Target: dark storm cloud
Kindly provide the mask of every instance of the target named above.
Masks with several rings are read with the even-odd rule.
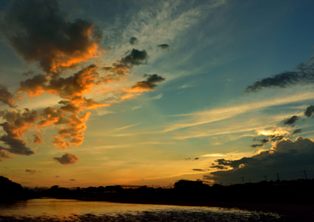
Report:
[[[304,170],[310,170],[314,168],[314,143],[312,140],[300,137],[296,141],[288,140],[283,140],[275,144],[271,150],[259,153],[250,157],[246,157],[236,160],[232,160],[220,159],[216,161],[212,168],[221,169],[228,169],[226,170],[219,170],[214,172],[207,176],[207,177],[223,183],[236,183],[241,182],[241,178],[249,179],[252,181],[256,181],[263,180],[264,176],[271,178],[276,178],[276,173],[280,174],[281,178],[286,179],[293,179],[303,177]]]
[[[287,125],[293,125],[298,119],[299,121],[299,116],[294,115],[289,118],[285,120],[284,119],[284,124]]]
[[[129,39],[129,43],[132,45],[137,44],[138,43],[138,39],[136,37],[132,37]]]
[[[14,107],[15,104],[14,97],[8,90],[5,86],[0,85],[0,101],[7,105],[11,107]]]
[[[78,161],[78,157],[73,154],[67,153],[66,153],[60,157],[54,157],[55,160],[61,164],[65,165],[69,164],[73,164],[77,162]]]
[[[95,33],[93,25],[85,20],[79,19],[72,21],[67,21],[60,11],[56,0],[15,0],[5,14],[2,29],[14,48],[28,61],[38,61],[45,71],[56,71],[60,68],[65,67],[70,67],[91,57],[97,50],[99,35]]]
[[[305,116],[310,117],[311,117],[314,111],[314,105],[311,105],[307,107],[304,113]]]
[[[148,56],[147,52],[144,50],[132,49],[130,53],[120,60],[122,64],[131,65],[138,65],[145,64],[147,62]]]
[[[160,44],[156,46],[160,47],[158,48],[164,49],[168,49],[170,47],[169,44]]]

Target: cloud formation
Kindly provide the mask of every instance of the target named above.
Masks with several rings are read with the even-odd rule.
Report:
[[[38,170],[30,169],[25,169],[25,172],[29,174],[35,174],[37,171]]]
[[[0,111],[0,115],[5,121],[2,123],[0,125],[5,133],[5,134],[0,137],[0,141],[1,141],[7,146],[0,146],[0,150],[4,150],[11,153],[15,154],[26,155],[30,155],[34,152],[26,144],[23,139],[23,137],[26,131],[33,126],[37,118],[37,112],[26,109],[22,112],[12,111]]]
[[[162,77],[157,74],[147,74],[146,76],[145,74],[146,80],[138,82],[133,86],[132,85],[132,90],[137,91],[148,91],[154,89],[157,85],[159,83],[165,80],[166,79]]]
[[[147,62],[148,56],[147,52],[144,50],[132,49],[131,52],[121,59],[121,63],[129,66],[145,64]]]
[[[37,0],[19,0],[12,3],[4,14],[3,19],[5,35],[13,47],[27,62],[38,62],[44,72],[30,77],[21,82],[15,93],[10,93],[5,86],[0,86],[0,101],[10,106],[10,110],[0,111],[0,116],[5,121],[0,124],[4,132],[0,139],[4,145],[0,146],[0,153],[10,153],[22,155],[30,155],[34,153],[24,139],[29,136],[33,139],[32,143],[37,144],[42,142],[42,129],[51,126],[55,127],[57,133],[53,138],[53,144],[60,148],[66,148],[83,144],[88,119],[91,114],[91,110],[112,105],[124,100],[125,93],[132,98],[144,92],[152,90],[165,79],[157,75],[146,75],[147,79],[137,83],[128,90],[122,89],[116,94],[117,100],[102,103],[86,96],[92,93],[93,89],[101,85],[121,80],[127,77],[134,65],[146,64],[148,57],[146,50],[133,49],[109,66],[100,70],[95,64],[82,66],[83,63],[98,55],[102,50],[99,44],[100,39],[95,26],[91,23],[82,19],[72,21],[67,19],[60,11],[56,0],[47,1]],[[34,97],[44,94],[51,94],[56,96],[60,99],[56,105],[34,110],[28,109],[20,110],[17,103],[25,96]],[[72,67],[80,63],[80,70],[71,73]],[[58,159],[69,157],[70,154]]]
[[[226,184],[233,183],[237,183],[241,182],[241,178],[252,181],[257,181],[264,180],[265,176],[271,179],[276,179],[276,173],[278,173],[282,179],[288,179],[303,178],[303,174],[304,170],[311,170],[314,166],[314,142],[309,139],[300,137],[294,141],[289,139],[280,141],[274,144],[272,148],[250,157],[244,157],[240,159],[234,160],[220,159],[216,160],[212,167],[219,170],[211,173],[207,178],[211,178],[218,182]]]
[[[0,101],[5,104],[11,107],[14,107],[15,106],[15,102],[14,97],[7,89],[5,86],[0,85]]]
[[[157,45],[157,47],[158,47],[162,49],[167,49],[171,46],[168,44],[164,44],[166,43]]]
[[[130,44],[133,45],[138,43],[138,39],[137,38],[133,36],[133,37],[130,38],[129,41]]]
[[[293,125],[298,119],[299,121],[299,116],[295,115],[292,116],[288,118],[289,119],[284,120],[284,124],[287,125]]]
[[[304,115],[308,117],[311,117],[314,111],[314,106],[313,105],[309,105],[311,106],[308,106],[304,112]]]
[[[159,83],[165,80],[166,79],[157,74],[145,74],[146,80],[140,81],[138,82],[130,88],[125,91],[125,94],[120,97],[124,100],[132,98],[141,94],[145,92],[153,90]]]
[[[54,157],[54,161],[55,160],[61,164],[65,165],[72,164],[76,163],[78,161],[78,157],[76,155],[68,153],[66,153],[60,157]]]
[[[251,85],[246,88],[247,93],[248,92],[253,92],[258,91],[265,88],[277,87],[281,87],[282,88],[297,84],[310,84],[314,83],[314,58],[311,58],[307,63],[303,63],[298,66],[295,71],[289,71],[277,74],[270,77],[265,78],[255,82]]]
[[[45,71],[55,72],[64,67],[70,67],[84,61],[97,55],[98,48],[99,34],[95,32],[95,28],[90,22],[80,19],[73,21],[68,21],[60,11],[56,0],[45,1],[37,0],[21,0],[14,1],[10,8],[6,13],[4,17],[5,33],[14,48],[28,61],[38,61]]]

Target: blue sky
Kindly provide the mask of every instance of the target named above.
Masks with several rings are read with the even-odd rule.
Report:
[[[314,102],[313,86],[304,80],[281,87],[266,87],[255,92],[245,92],[246,88],[255,82],[283,72],[296,70],[297,65],[307,61],[313,56],[314,34],[312,27],[314,19],[312,1],[232,1],[228,0],[196,1],[73,1],[58,2],[58,6],[65,21],[74,21],[79,18],[91,22],[94,32],[100,33],[102,37],[96,40],[98,47],[97,56],[93,56],[70,67],[62,67],[57,74],[65,78],[91,64],[95,64],[100,75],[109,75],[103,68],[117,63],[130,54],[132,49],[145,50],[148,56],[141,65],[129,65],[128,75],[119,81],[94,87],[85,96],[107,106],[91,110],[91,115],[85,123],[83,139],[80,144],[72,144],[62,149],[54,147],[52,140],[59,126],[53,125],[46,129],[39,129],[33,126],[23,135],[23,140],[35,153],[31,155],[22,155],[5,146],[5,140],[0,150],[10,156],[2,159],[0,167],[3,174],[30,186],[59,184],[69,186],[95,184],[136,184],[169,185],[179,178],[203,179],[205,175],[209,182],[217,181],[231,183],[240,182],[234,180],[243,168],[251,169],[251,165],[227,166],[224,174],[210,174],[218,170],[212,167],[216,159],[238,160],[244,157],[254,158],[262,152],[274,152],[285,141],[304,144],[298,137],[311,139],[313,135],[312,119],[304,116],[304,110]],[[0,39],[0,83],[14,94],[18,105],[16,109],[2,104],[0,109],[15,112],[24,108],[36,110],[58,106],[59,94],[48,92],[36,97],[17,94],[21,82],[35,75],[49,72],[39,65],[40,57],[29,59],[12,44],[12,37],[18,30],[5,19],[13,2],[1,1],[0,6],[2,23],[5,27]],[[155,73],[165,79],[143,90],[133,86]],[[261,137],[272,138],[273,134],[284,138],[255,147],[251,147]],[[41,144],[33,144],[31,132],[39,130],[43,139]],[[300,118],[294,125],[285,125],[283,121],[295,114]],[[66,165],[55,158],[66,154],[75,155]],[[129,44],[130,37],[136,37],[137,44]],[[303,131],[295,135],[291,132],[300,127]],[[25,169],[33,169],[37,173],[27,174]],[[33,178],[39,175],[43,180],[34,182]],[[168,44],[165,50],[157,46],[161,44]],[[309,176],[313,170],[312,166],[308,166]],[[123,99],[122,93],[128,95],[127,99]],[[32,71],[30,77],[23,74]],[[37,1],[23,2],[27,5]],[[264,171],[271,171],[271,167]]]

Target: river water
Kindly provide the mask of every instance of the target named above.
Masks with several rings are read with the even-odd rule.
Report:
[[[191,222],[195,221],[210,221],[215,222],[228,221],[261,221],[265,222],[272,221],[272,222],[281,221],[280,216],[276,214],[235,209],[231,209],[212,207],[201,207],[179,206],[163,205],[141,204],[130,204],[93,201],[84,201],[65,199],[52,199],[45,198],[41,199],[35,199],[23,201],[8,205],[0,205],[0,221],[66,221],[70,222],[75,221],[126,221],[147,221],[151,222],[158,221],[187,221]]]

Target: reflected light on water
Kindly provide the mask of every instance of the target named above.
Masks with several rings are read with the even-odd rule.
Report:
[[[215,207],[194,207],[166,205],[138,204],[113,203],[109,202],[97,201],[83,201],[68,199],[54,199],[44,198],[42,199],[36,199],[25,201],[20,201],[14,204],[0,206],[0,215],[7,216],[44,216],[42,215],[51,216],[60,216],[64,217],[72,215],[92,214],[96,215],[109,214],[133,213],[144,211],[151,211],[174,210],[194,210],[216,212],[229,212],[246,214],[250,212],[236,209],[227,209]]]
[[[271,221],[275,222],[280,221],[280,216],[275,214],[235,209],[230,209],[214,207],[202,207],[184,206],[164,205],[142,204],[135,204],[115,203],[99,201],[83,201],[67,199],[52,199],[45,198],[41,199],[36,199],[18,202],[10,205],[0,205],[0,221],[22,221],[43,221],[47,222],[58,221],[122,221],[192,221],[202,221],[235,221],[259,221]]]

